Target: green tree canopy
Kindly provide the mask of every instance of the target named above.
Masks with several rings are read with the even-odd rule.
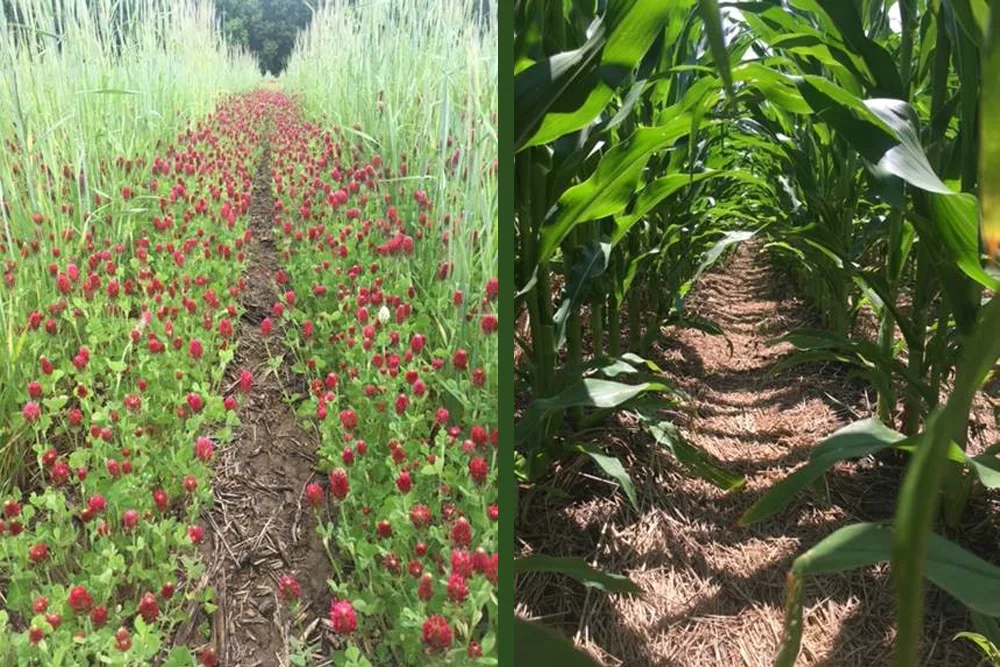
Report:
[[[232,44],[246,47],[257,56],[261,70],[277,76],[284,68],[293,46],[297,32],[308,24],[313,10],[302,0],[216,0],[216,9],[225,35]]]

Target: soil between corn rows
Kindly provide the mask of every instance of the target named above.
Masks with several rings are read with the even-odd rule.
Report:
[[[520,552],[583,557],[600,569],[627,574],[643,591],[631,597],[593,593],[559,575],[522,575],[515,595],[518,613],[559,628],[606,665],[681,667],[771,666],[780,641],[787,572],[794,557],[844,524],[891,518],[902,469],[866,460],[843,462],[827,474],[825,495],[803,493],[779,515],[748,528],[735,525],[740,515],[775,483],[805,462],[813,446],[837,429],[872,414],[873,404],[864,387],[829,365],[798,366],[773,374],[774,367],[792,351],[789,344],[770,346],[766,342],[797,328],[816,325],[812,314],[753,245],[740,248],[725,267],[703,276],[692,292],[689,308],[721,325],[726,336],[711,336],[692,330],[664,331],[668,343],[649,356],[693,399],[694,411],[672,415],[689,440],[718,459],[723,468],[747,476],[745,490],[728,494],[690,476],[625,418],[593,435],[593,440],[623,460],[635,482],[642,510],[639,514],[580,458],[545,481],[562,493],[536,493],[523,497],[517,531]],[[893,594],[887,565],[838,575],[815,577],[808,582],[803,641],[797,665],[834,667],[891,665]],[[972,628],[963,607],[938,589],[929,589],[923,665],[958,667],[977,665],[980,657],[965,643],[951,640],[956,632]],[[961,541],[984,557],[996,559],[996,521],[984,505],[997,500],[979,498],[971,508]],[[970,432],[986,433],[987,425],[979,422]],[[976,420],[983,423],[989,410],[977,410]]]

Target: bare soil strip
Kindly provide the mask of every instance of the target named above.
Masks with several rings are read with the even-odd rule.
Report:
[[[304,501],[304,486],[318,478],[314,471],[319,437],[314,431],[304,429],[284,398],[296,386],[293,376],[284,363],[276,373],[270,371],[268,357],[286,354],[277,328],[265,341],[259,326],[278,297],[272,277],[280,264],[270,231],[273,212],[269,151],[266,145],[253,184],[250,212],[253,237],[245,278],[250,285],[241,298],[245,311],[238,330],[238,348],[224,387],[226,394],[236,391],[240,370],[251,370],[254,380],[251,393],[244,398],[238,413],[241,421],[230,444],[220,451],[214,479],[214,506],[206,518],[206,547],[201,555],[209,566],[205,579],[215,591],[218,608],[212,621],[214,643],[222,666],[261,667],[290,664],[287,654],[290,636],[315,644],[322,640],[322,629],[309,619],[321,619],[329,600],[327,582],[331,567],[312,512]],[[285,573],[294,575],[303,589],[298,614],[295,618],[279,597],[277,581]]]
[[[641,597],[592,595],[570,580],[553,575],[521,577],[516,597],[519,611],[561,628],[607,665],[691,667],[769,666],[780,641],[787,570],[794,557],[842,525],[891,517],[900,471],[868,461],[842,463],[827,475],[825,494],[805,494],[775,518],[747,528],[736,527],[737,519],[762,493],[803,463],[819,440],[841,427],[872,412],[863,388],[830,366],[801,366],[773,374],[774,366],[792,351],[789,345],[768,346],[767,341],[809,323],[809,312],[752,245],[739,249],[726,267],[703,277],[692,294],[691,308],[722,326],[726,338],[688,330],[667,332],[670,342],[654,358],[692,398],[697,411],[676,417],[690,441],[717,457],[725,468],[747,475],[746,490],[728,495],[688,474],[624,420],[594,437],[624,460],[636,483],[643,510],[639,515],[580,459],[555,475],[551,485],[567,493],[538,493],[526,498],[518,513],[526,519],[517,533],[522,551],[581,556],[602,569],[628,574],[643,590]],[[891,665],[893,599],[887,566],[813,580],[808,585],[803,647],[797,665],[834,667]],[[931,589],[924,666],[974,666],[979,659],[965,644],[950,640],[955,632],[968,628],[964,609],[938,590]]]

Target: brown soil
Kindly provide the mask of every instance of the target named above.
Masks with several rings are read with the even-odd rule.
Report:
[[[268,364],[269,357],[286,354],[279,335],[273,334],[265,341],[258,326],[278,296],[273,280],[279,259],[271,235],[272,200],[269,152],[266,145],[254,181],[250,214],[254,237],[245,277],[249,287],[240,299],[245,310],[238,332],[238,347],[224,386],[225,393],[237,391],[239,372],[247,368],[255,376],[252,390],[237,411],[241,421],[230,443],[218,453],[214,484],[214,507],[202,515],[207,528],[202,557],[209,566],[202,583],[213,587],[218,608],[212,620],[212,640],[223,666],[253,667],[290,664],[288,652],[291,636],[319,651],[323,638],[317,619],[324,617],[329,598],[327,582],[331,566],[312,512],[304,502],[304,486],[317,479],[315,468],[319,434],[303,428],[285,397],[297,384],[286,363],[273,373]],[[297,614],[281,600],[276,582],[284,573],[295,576],[303,591]]]
[[[727,494],[689,475],[624,417],[592,437],[622,460],[634,478],[642,510],[637,514],[612,484],[594,474],[588,463],[578,458],[520,501],[519,552],[582,556],[598,568],[629,575],[643,590],[638,596],[592,594],[566,577],[537,574],[520,576],[517,585],[518,613],[560,628],[606,665],[693,667],[764,666],[772,664],[780,640],[787,571],[794,557],[844,524],[890,518],[902,470],[867,459],[842,463],[827,474],[822,492],[804,492],[779,515],[747,528],[735,525],[740,515],[770,487],[806,461],[813,446],[835,430],[872,413],[874,401],[864,386],[833,366],[812,364],[775,372],[775,366],[792,351],[788,344],[770,346],[766,342],[798,327],[815,325],[807,307],[793,296],[754,246],[743,246],[724,267],[701,278],[688,304],[696,313],[720,324],[727,336],[709,336],[693,330],[665,331],[670,342],[652,357],[692,399],[693,410],[672,414],[689,441],[716,457],[725,469],[746,475],[746,488]],[[808,583],[802,650],[796,665],[872,667],[891,664],[893,596],[886,565],[839,575],[815,577]],[[954,633],[971,627],[963,607],[938,589],[929,590],[923,665],[965,667],[978,664],[978,656],[964,643],[952,641]]]

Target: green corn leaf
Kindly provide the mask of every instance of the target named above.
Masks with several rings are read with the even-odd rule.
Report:
[[[898,629],[895,658],[897,667],[909,667],[917,662],[918,648],[923,629],[923,593],[921,581],[929,566],[927,562],[933,519],[935,515],[949,446],[954,435],[967,419],[973,398],[981,383],[1000,355],[1000,299],[994,298],[986,308],[973,336],[969,338],[959,364],[952,392],[945,406],[930,417],[917,449],[909,465],[898,497],[895,518],[896,532],[892,548],[892,563],[896,592]],[[994,600],[1000,605],[1000,592]]]
[[[580,582],[585,586],[609,593],[638,593],[641,589],[625,575],[604,572],[589,565],[582,557],[557,557],[541,554],[534,554],[514,560],[514,574],[530,572],[553,572],[566,575]]]
[[[634,509],[639,510],[639,506],[634,484],[630,476],[618,458],[607,454],[594,444],[589,443],[576,445],[573,449],[590,457],[603,473],[618,483]]]
[[[515,108],[515,146],[517,150],[524,148],[533,135],[537,136],[540,125],[548,112],[562,100],[566,98],[568,107],[580,103],[598,84],[597,74],[601,51],[606,41],[606,25],[598,21],[586,43],[578,49],[559,53],[530,65],[516,74],[514,82]],[[611,99],[609,94],[605,103]]]
[[[725,332],[723,328],[713,320],[688,313],[686,313],[681,317],[670,321],[671,325],[684,329],[690,329],[697,330],[712,336],[725,336]],[[732,345],[730,341],[729,346],[732,354]]]
[[[722,237],[706,252],[702,260],[699,264],[694,275],[694,279],[701,275],[704,271],[715,263],[730,246],[750,240],[757,233],[754,231],[728,231],[723,233]]]
[[[767,41],[771,47],[819,61],[825,65],[840,85],[857,95],[862,94],[865,77],[859,68],[856,56],[831,39],[829,35],[814,33],[799,33],[783,34],[779,33]]]
[[[670,386],[661,382],[648,382],[634,385],[598,379],[588,378],[573,384],[556,396],[533,401],[515,427],[514,432],[515,443],[523,442],[536,432],[542,419],[553,412],[573,407],[585,407],[609,409],[621,407],[637,397],[649,392],[668,392],[672,390]]]
[[[699,0],[699,7],[716,67],[725,84],[727,93],[731,99],[735,99],[735,95],[728,51],[726,47],[722,25],[722,21],[717,0]]]
[[[624,84],[661,31],[677,2],[665,0],[612,0],[603,21],[596,26],[586,44],[579,49],[559,54],[538,62],[518,73],[514,81],[515,107],[515,150],[545,144],[587,125],[604,109],[618,88]]]
[[[921,377],[917,376],[906,366],[893,356],[885,354],[875,344],[865,340],[852,339],[845,335],[832,331],[817,329],[803,329],[788,333],[775,342],[788,341],[799,350],[810,351],[827,350],[843,355],[853,364],[866,371],[872,371],[868,376],[874,378],[875,371],[886,381],[895,376],[905,379],[911,387],[920,393],[928,403],[932,403],[935,397],[933,391]]]
[[[649,258],[659,255],[661,252],[661,248],[654,248],[645,252],[641,253],[630,259],[624,276],[614,288],[617,302],[622,303],[634,280],[642,263]]]
[[[981,634],[969,632],[960,632],[954,636],[954,640],[964,639],[972,642],[993,665],[1000,664],[1000,650],[987,638]]]
[[[638,179],[651,155],[655,152],[667,148],[690,131],[690,116],[685,113],[679,113],[664,125],[636,130],[629,138],[610,149],[601,159],[595,172],[585,181],[565,191],[548,215],[545,223],[540,230],[539,251],[539,262],[543,263],[549,260],[558,246],[575,226],[581,223],[617,214],[624,210],[633,196]]]
[[[561,304],[553,316],[553,322],[556,328],[556,351],[562,348],[566,341],[566,328],[571,314],[578,309],[585,299],[588,288],[593,280],[604,274],[608,266],[611,250],[611,244],[606,238],[593,240],[581,249],[578,257],[571,270],[568,283]]]
[[[643,372],[638,369],[644,366],[649,373],[662,374],[662,370],[653,362],[633,353],[626,353],[616,358],[595,359],[584,372],[585,375],[591,372],[596,372],[607,378],[613,378],[620,374],[637,374]]]
[[[789,576],[789,588],[786,599],[786,613],[782,644],[774,667],[792,667],[801,644],[802,612],[804,597],[804,578],[810,575],[841,572],[872,565],[888,560],[893,551],[894,530],[886,524],[862,523],[843,527],[825,538],[794,561]],[[1000,616],[1000,568],[987,562],[940,536],[928,532],[926,574],[928,579],[970,608],[989,616]],[[923,585],[922,578],[910,583],[922,591]]]
[[[842,135],[870,164],[877,165],[884,155],[899,143],[892,130],[881,121],[864,103],[861,99],[830,81],[818,76],[805,75],[790,77],[797,87],[802,97],[820,119]]]
[[[808,114],[812,113],[812,108],[803,98],[797,87],[793,78],[783,73],[755,62],[742,63],[733,69],[734,79],[751,85],[765,96],[769,102],[780,108],[795,114]]]
[[[941,182],[931,167],[921,146],[911,108],[898,100],[875,99],[865,101],[865,105],[894,132],[900,143],[887,151],[878,162],[875,172],[892,174],[929,193],[928,200],[931,216],[931,230],[947,251],[952,260],[962,272],[983,286],[995,290],[1000,284],[983,270],[980,263],[979,243],[977,231],[979,218],[976,199],[973,195],[956,193]]]
[[[811,452],[809,462],[778,482],[763,496],[754,503],[739,519],[739,525],[749,525],[774,515],[786,507],[799,492],[806,488],[836,464],[844,460],[867,456],[904,441],[903,435],[887,427],[875,418],[855,422],[837,431],[823,441]]]
[[[771,3],[740,3],[739,8],[750,27],[752,34],[771,47],[801,56],[806,63],[810,58],[824,64],[839,82],[857,94],[862,94],[862,84],[872,81],[873,78],[862,56],[845,44],[841,36],[825,18],[821,9],[814,1],[792,0],[793,4],[801,6],[805,10],[817,14],[819,27],[813,27],[813,21],[797,13],[787,12],[784,8]]]
[[[840,32],[851,51],[861,56],[872,76],[872,81],[877,93],[889,97],[900,98],[904,97],[903,88],[894,59],[884,47],[867,36],[855,3],[841,0],[816,0]]]
[[[674,173],[663,176],[651,182],[642,189],[638,195],[634,204],[627,214],[616,217],[615,222],[615,229],[612,235],[612,244],[617,244],[628,232],[635,223],[666,198],[687,186],[709,179],[724,177],[730,177],[742,180],[753,180],[752,175],[745,172],[722,170],[712,170],[693,174]]]
[[[968,458],[967,462],[970,467],[977,476],[985,488],[992,489],[1000,488],[1000,460],[994,454],[982,454],[982,455]]]
[[[704,451],[690,444],[682,435],[676,425],[668,421],[658,420],[650,412],[640,412],[645,427],[658,443],[663,446],[692,474],[725,491],[736,491],[745,485],[745,477],[726,471],[720,466]]]
[[[600,366],[597,370],[602,376],[609,378],[614,378],[621,374],[630,375],[638,373],[638,369],[634,366],[621,359],[612,359],[605,365]]]
[[[997,261],[1000,253],[1000,134],[992,122],[983,122],[980,128],[980,155],[979,160],[980,196],[982,204],[982,237],[991,260]],[[983,55],[983,69],[980,111],[981,118],[997,118],[1000,114],[1000,39],[995,35],[1000,29],[1000,8],[994,1],[991,19],[991,36]]]
[[[1000,289],[1000,283],[983,269],[980,258],[979,231],[979,212],[976,197],[970,194],[963,193],[946,196],[933,194],[928,197],[930,220],[936,238],[941,242],[949,257],[964,274],[982,286],[992,290]]]
[[[575,648],[571,642],[563,636],[540,624],[515,617],[513,626],[514,642],[514,653],[512,661],[522,667],[550,667],[557,665],[568,667],[600,667],[599,663],[585,653]]]
[[[986,0],[944,0],[945,4],[949,5],[958,23],[971,42],[980,49],[983,45],[989,19],[989,8]]]
[[[952,196],[953,192],[940,180],[931,167],[921,145],[916,126],[915,116],[909,104],[895,99],[874,98],[863,101],[866,108],[890,130],[896,143],[881,156],[875,167],[876,174],[890,174],[901,178],[910,184],[925,191]]]
[[[977,632],[985,637],[996,646],[1000,646],[1000,621],[996,618],[992,617],[973,611],[970,615],[973,623],[973,627]]]

